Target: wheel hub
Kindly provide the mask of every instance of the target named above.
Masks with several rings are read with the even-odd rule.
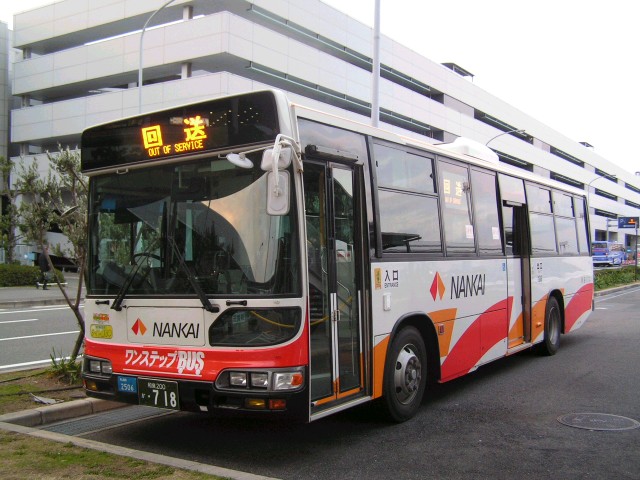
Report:
[[[398,401],[403,404],[407,404],[411,402],[417,394],[419,389],[422,373],[422,366],[420,361],[415,352],[415,347],[412,345],[407,345],[400,350],[396,363],[394,375],[394,382],[396,394]]]

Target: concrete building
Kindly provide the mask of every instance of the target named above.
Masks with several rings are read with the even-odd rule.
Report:
[[[10,154],[9,147],[9,113],[12,107],[11,85],[10,81],[12,61],[12,51],[10,47],[10,38],[11,32],[6,23],[0,21],[0,155],[6,158]]]
[[[274,87],[287,91],[298,102],[364,122],[370,122],[373,42],[371,28],[316,0],[174,0],[154,16],[141,41],[141,28],[154,12],[166,4],[166,0],[61,0],[14,16],[14,47],[23,53],[13,66],[13,94],[21,99],[19,108],[11,110],[11,139],[23,156],[37,155],[46,150],[57,150],[57,144],[76,146],[85,127],[138,113],[238,92]],[[589,194],[592,238],[616,240],[635,246],[635,232],[607,220],[640,215],[640,177],[625,171],[596,153],[587,142],[575,142],[473,84],[466,69],[455,64],[440,65],[383,36],[381,42],[380,127],[436,143],[451,141],[461,135],[490,145],[504,162],[585,190]],[[143,89],[137,87],[141,59],[143,63]],[[0,136],[6,120],[0,114]]]

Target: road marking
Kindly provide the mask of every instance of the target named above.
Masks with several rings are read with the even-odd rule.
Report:
[[[617,294],[615,294],[605,295],[599,298],[598,297],[597,303],[604,303],[619,297],[622,296],[626,295],[630,293],[635,293],[639,291],[640,291],[640,289],[636,288],[632,288],[623,291]]]
[[[0,339],[0,342],[4,341],[8,341],[26,339],[45,337],[52,336],[66,335],[75,334],[79,333],[79,330],[77,331],[59,332],[55,333],[43,334],[27,336],[16,337],[8,338],[4,338]]]
[[[63,306],[53,307],[49,306],[47,307],[32,308],[27,310],[14,310],[4,309],[0,310],[0,315],[5,314],[28,313],[33,313],[35,309],[39,312],[47,311],[66,310],[71,310],[67,304]],[[84,304],[80,304],[79,308],[84,308]]]
[[[41,360],[21,363],[9,365],[0,365],[0,370],[19,368],[34,366],[46,364],[51,363],[51,358],[45,360]],[[62,360],[63,358],[56,358],[56,362]],[[69,360],[71,357],[65,357],[64,356],[64,360]]]
[[[25,320],[20,320],[4,321],[0,321],[0,324],[20,323],[25,322],[31,322],[38,321],[41,319],[23,319]]]

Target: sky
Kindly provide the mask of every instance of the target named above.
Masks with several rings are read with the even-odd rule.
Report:
[[[640,171],[640,153],[633,150],[640,123],[640,90],[637,86],[640,76],[640,30],[637,26],[640,3],[633,0],[487,0],[381,0],[381,32],[435,62],[453,62],[474,74],[474,84],[577,142],[585,141],[593,145],[595,152],[629,172]],[[326,3],[372,27],[374,17],[374,0],[322,0]],[[52,2],[48,0],[22,0],[18,2],[1,1],[0,19],[11,24],[12,14]]]

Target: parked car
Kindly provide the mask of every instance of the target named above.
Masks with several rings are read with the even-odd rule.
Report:
[[[592,242],[592,257],[594,266],[604,266],[622,265],[627,257],[625,246],[623,244],[616,242],[600,241]]]

